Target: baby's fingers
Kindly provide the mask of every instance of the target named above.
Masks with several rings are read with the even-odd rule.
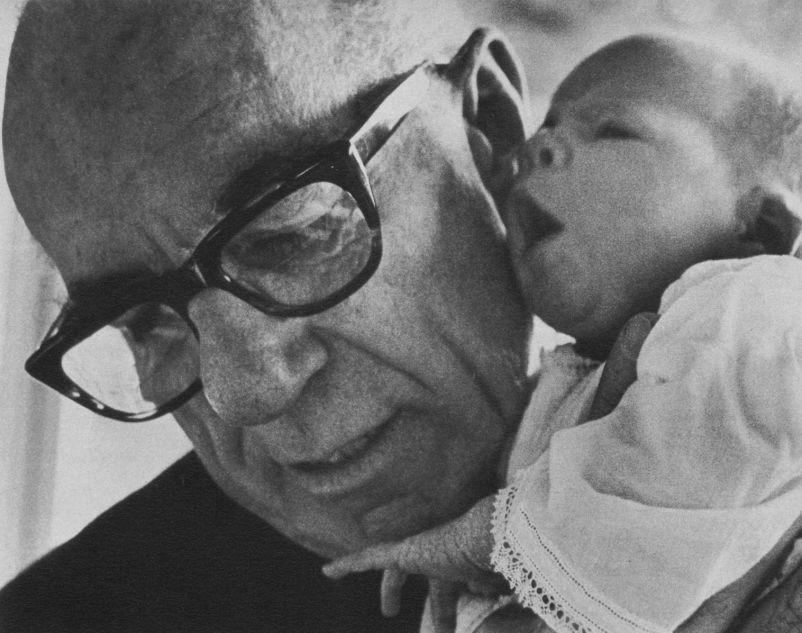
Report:
[[[350,574],[373,570],[387,569],[393,567],[396,559],[392,545],[376,545],[356,553],[351,554],[335,560],[323,566],[322,571],[328,577],[334,579],[340,579]]]
[[[403,586],[407,579],[407,574],[396,568],[389,568],[384,571],[381,586],[381,612],[386,617],[393,617],[399,614],[401,607],[401,593]]]
[[[457,604],[461,590],[461,585],[450,581],[434,579],[429,579],[429,597],[431,609],[431,614],[435,633],[454,633],[456,626],[456,620]]]

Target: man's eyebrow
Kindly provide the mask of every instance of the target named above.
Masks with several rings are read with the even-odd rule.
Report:
[[[249,165],[235,173],[218,197],[217,211],[223,214],[248,203],[261,193],[269,184],[279,181],[285,175],[304,164],[313,156],[316,150],[320,150],[333,140],[332,138],[313,145],[299,148],[296,154],[285,154],[265,153]],[[349,134],[354,132],[393,89],[403,73],[378,82],[355,95],[348,106],[354,119],[353,129],[343,129],[341,135],[335,138],[346,138]]]
[[[236,172],[223,189],[217,200],[217,209],[220,214],[225,214],[233,209],[243,206],[260,194],[268,185],[281,179],[289,167],[299,162],[296,158],[272,154],[263,154],[248,166]]]
[[[136,282],[141,282],[158,278],[157,274],[150,271],[143,270],[139,271],[130,271],[111,273],[99,277],[71,282],[68,286],[70,301],[74,303],[90,303],[116,293],[122,288]]]
[[[232,210],[247,204],[260,194],[270,184],[278,181],[294,166],[303,162],[296,157],[265,153],[249,165],[237,171],[227,184],[223,188],[217,199],[216,214],[223,216]],[[91,302],[110,293],[116,293],[122,288],[133,283],[157,279],[159,275],[145,269],[111,273],[84,280],[77,280],[69,284],[68,291],[71,300],[75,303]]]

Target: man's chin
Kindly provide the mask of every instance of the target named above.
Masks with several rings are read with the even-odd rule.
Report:
[[[364,514],[361,521],[367,540],[371,543],[399,540],[427,529],[439,522],[429,503],[419,494],[414,493],[401,496]]]
[[[452,518],[471,505],[488,486],[478,486],[474,479],[494,470],[486,464],[495,454],[476,453],[474,442],[454,442],[459,426],[442,416],[442,412],[402,405],[373,432],[366,443],[357,442],[340,449],[338,455],[314,461],[308,459],[282,464],[268,457],[263,442],[245,442],[226,441],[227,435],[218,437],[205,430],[194,437],[196,449],[211,475],[229,496],[292,540],[323,556],[334,557],[379,542],[400,539]]]

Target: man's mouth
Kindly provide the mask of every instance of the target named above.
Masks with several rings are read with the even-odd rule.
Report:
[[[293,468],[308,472],[314,472],[332,466],[338,465],[348,461],[356,459],[365,453],[372,441],[380,432],[384,425],[380,426],[354,439],[339,447],[325,457],[314,461],[300,462],[293,464]]]
[[[368,484],[396,458],[396,450],[405,444],[404,435],[401,428],[410,412],[403,409],[397,411],[379,426],[337,448],[323,458],[312,461],[297,462],[288,466],[297,482],[311,493],[316,495],[329,496],[347,494]]]

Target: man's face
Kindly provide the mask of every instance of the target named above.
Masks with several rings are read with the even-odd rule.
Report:
[[[560,86],[544,124],[522,151],[522,171],[505,206],[514,265],[530,308],[555,328],[581,338],[603,337],[618,330],[627,318],[638,311],[657,308],[656,302],[664,288],[692,263],[732,251],[738,227],[734,212],[735,192],[728,166],[708,126],[716,85],[703,69],[656,50],[649,53],[601,52],[579,66]]]
[[[189,303],[189,314],[198,331],[203,392],[175,414],[211,475],[229,495],[296,540],[324,554],[335,555],[374,541],[401,537],[457,514],[493,485],[499,451],[516,424],[524,393],[523,372],[528,321],[515,289],[494,210],[472,163],[461,115],[461,100],[445,82],[437,82],[421,106],[412,112],[367,166],[382,221],[384,255],[378,271],[362,289],[329,311],[311,317],[284,319],[268,316],[220,289],[204,290]],[[36,234],[48,245],[68,285],[123,271],[165,271],[179,266],[216,219],[211,211],[225,186],[256,157],[287,151],[270,145],[275,133],[254,112],[255,102],[244,88],[220,94],[186,91],[186,74],[173,85],[161,82],[148,104],[147,120],[159,121],[161,143],[152,147],[140,140],[129,152],[119,124],[98,128],[95,139],[74,148],[76,161],[105,155],[115,157],[87,171],[83,182],[61,175],[61,203],[29,221]],[[27,182],[14,186],[18,199],[25,199]],[[187,92],[200,101],[175,107]],[[94,156],[80,157],[81,148],[92,145]]]

